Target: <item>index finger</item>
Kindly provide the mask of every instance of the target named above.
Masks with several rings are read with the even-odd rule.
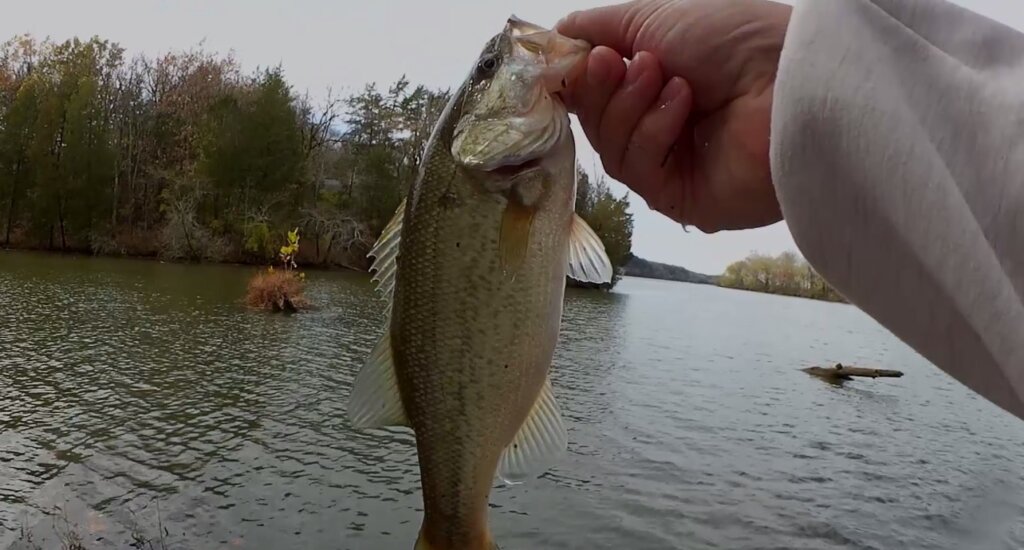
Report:
[[[644,4],[635,0],[629,2],[591,9],[572,12],[556,24],[555,29],[559,33],[572,38],[582,39],[594,46],[602,45],[611,48],[626,58],[631,58],[634,53],[634,44],[640,25]]]

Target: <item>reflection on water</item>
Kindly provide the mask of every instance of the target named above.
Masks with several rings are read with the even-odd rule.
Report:
[[[525,485],[494,489],[492,527],[502,548],[1009,548],[1024,545],[1024,472],[1018,459],[1024,438],[1022,425],[928,365],[853,307],[656,281],[625,279],[613,294],[570,290],[552,377],[570,432],[570,452],[555,468]],[[382,330],[381,306],[364,275],[310,272],[310,298],[321,307],[303,315],[280,317],[247,312],[239,303],[249,269],[0,253],[0,536],[0,549],[16,537],[19,526],[40,521],[34,510],[65,502],[83,523],[88,548],[125,548],[132,524],[155,535],[158,513],[172,548],[411,548],[421,516],[413,438],[403,429],[352,432],[344,414],[352,378]],[[902,379],[856,380],[834,387],[798,370],[804,366],[839,362],[904,369]]]

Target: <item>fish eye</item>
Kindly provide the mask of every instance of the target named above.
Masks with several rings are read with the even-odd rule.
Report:
[[[478,66],[480,70],[486,73],[491,73],[497,68],[498,64],[496,57],[492,55],[488,55],[479,62]]]

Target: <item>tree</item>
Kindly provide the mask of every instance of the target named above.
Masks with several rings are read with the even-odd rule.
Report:
[[[343,161],[349,170],[348,179],[353,190],[353,205],[358,216],[368,222],[375,233],[383,229],[415,178],[427,142],[449,96],[447,91],[433,92],[421,86],[411,88],[404,75],[384,93],[379,92],[375,84],[368,84],[362,92],[347,99],[348,108],[346,122],[349,129],[344,135],[346,157]]]
[[[34,139],[35,123],[38,116],[39,97],[37,79],[29,77],[19,84],[13,92],[13,98],[3,111],[0,126],[0,199],[3,205],[4,231],[4,244],[9,246],[14,227],[19,213],[18,208],[25,198],[30,184],[31,175],[28,155]]]
[[[299,261],[367,269],[366,253],[417,176],[427,143],[451,97],[450,91],[429,89],[402,76],[387,85],[370,84],[348,97],[327,96],[319,103],[293,90],[280,66],[244,72],[234,58],[196,48],[128,59],[120,45],[97,37],[56,42],[20,35],[0,45],[0,238],[4,245],[93,252],[157,255],[172,259],[264,262],[277,254],[277,245],[297,226],[305,237]],[[581,169],[576,208],[601,237],[616,269],[629,257],[633,221],[625,198],[614,197],[603,178],[592,182]]]
[[[613,280],[610,286],[614,286],[621,276],[621,268],[630,257],[633,226],[633,218],[629,211],[628,194],[618,199],[612,194],[603,174],[592,183],[589,176],[577,163],[577,187],[575,205],[576,213],[588,223],[602,241],[614,270]]]
[[[754,253],[742,260],[730,264],[719,279],[719,286],[833,301],[846,301],[824,281],[809,264],[792,252],[784,252],[775,257]]]
[[[213,106],[202,152],[200,173],[212,184],[212,202],[208,210],[220,231],[241,231],[249,242],[253,231],[265,232],[267,223],[285,223],[297,214],[305,159],[302,131],[295,113],[291,91],[279,69],[263,71],[246,89],[226,92]]]

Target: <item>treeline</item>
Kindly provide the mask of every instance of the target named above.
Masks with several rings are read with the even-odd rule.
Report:
[[[755,253],[742,260],[732,263],[718,279],[719,286],[762,292],[838,302],[845,302],[844,298],[837,292],[814,270],[812,266],[792,252],[785,252],[775,257]]]
[[[414,179],[425,144],[451,92],[414,85],[403,77],[383,89],[372,83],[356,94],[316,102],[295,92],[279,66],[244,72],[234,58],[194,49],[155,57],[128,56],[120,45],[98,38],[55,43],[21,35],[0,46],[0,245],[105,254],[143,255],[188,260],[262,262],[270,260],[290,229],[299,228],[303,242],[299,263],[367,268],[365,255]],[[621,263],[629,252],[632,224],[624,199],[616,199],[600,181],[582,185],[577,204]]]
[[[603,242],[610,261],[615,269],[612,282],[602,285],[596,285],[578,282],[570,279],[569,284],[579,287],[612,288],[621,278],[624,264],[630,259],[632,247],[633,217],[629,210],[628,195],[616,198],[611,191],[603,174],[598,176],[593,182],[581,166],[577,165],[577,184],[575,210],[591,227]]]
[[[717,284],[717,277],[691,271],[679,266],[647,260],[630,254],[623,266],[623,273],[628,276],[702,284]]]

